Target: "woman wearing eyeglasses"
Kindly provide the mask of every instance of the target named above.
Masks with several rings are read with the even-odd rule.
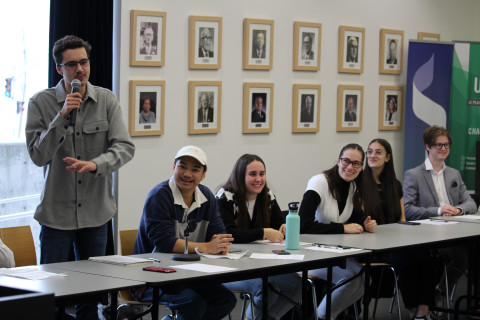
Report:
[[[375,220],[365,216],[362,209],[363,189],[363,172],[362,168],[365,155],[361,146],[357,144],[348,144],[342,148],[336,164],[331,168],[311,178],[308,183],[306,191],[303,196],[299,212],[301,220],[301,233],[314,234],[355,233],[359,234],[365,231],[374,232],[377,224]],[[337,315],[362,297],[364,292],[363,282],[359,274],[361,267],[354,259],[347,259],[346,269],[333,267],[332,280],[335,285],[339,284],[347,279],[352,279],[332,292],[331,304],[331,318],[335,319]],[[327,279],[327,268],[308,271],[309,274],[325,280]],[[317,310],[318,317],[322,319],[326,318],[326,299],[323,299]]]

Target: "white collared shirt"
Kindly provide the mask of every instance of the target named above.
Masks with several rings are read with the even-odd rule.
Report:
[[[178,187],[175,182],[173,175],[169,181],[169,186],[172,191],[173,196],[175,205],[181,205],[184,209],[184,213],[182,221],[184,224],[188,220],[187,218],[189,213],[198,208],[205,202],[208,200],[198,187],[198,185],[195,189],[194,194],[194,200],[189,208],[183,200],[183,197]]]
[[[440,217],[441,213],[441,207],[446,204],[450,204],[447,193],[445,183],[444,173],[445,167],[445,163],[439,172],[435,171],[431,162],[428,156],[425,161],[425,166],[427,171],[430,171],[435,188],[439,202],[440,207],[439,207],[437,212]]]

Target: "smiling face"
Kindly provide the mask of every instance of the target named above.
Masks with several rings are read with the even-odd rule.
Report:
[[[77,63],[75,68],[70,69],[65,66],[56,65],[57,72],[62,75],[65,82],[65,88],[67,92],[71,92],[71,83],[74,79],[78,79],[81,83],[81,87],[80,92],[84,92],[90,75],[90,63],[82,67],[79,63]],[[70,62],[78,62],[87,59],[88,61],[88,56],[86,51],[84,47],[80,47],[82,48],[70,49],[65,50],[62,54],[62,64]]]
[[[191,196],[196,188],[205,177],[206,173],[203,165],[199,161],[192,157],[184,156],[176,160],[173,167],[174,175],[174,180],[182,195],[186,195]]]
[[[149,98],[146,98],[143,103],[143,108],[144,112],[148,114],[151,108],[151,102]]]
[[[348,182],[353,180],[358,177],[359,174],[362,170],[362,165],[358,168],[354,168],[353,163],[354,162],[362,163],[362,154],[359,150],[353,149],[346,149],[338,160],[338,170],[340,177],[344,180]],[[347,167],[343,164],[341,159],[347,159],[351,162]]]
[[[385,149],[381,144],[377,142],[372,142],[368,147],[367,152],[367,156],[368,166],[373,169],[379,169],[383,170],[384,166],[385,168],[385,163],[389,162],[391,157],[391,155],[387,153]]]
[[[256,199],[257,195],[262,191],[265,186],[266,180],[266,173],[264,165],[260,161],[254,160],[247,165],[245,173],[245,179],[246,199],[251,200]]]
[[[394,113],[396,110],[396,105],[395,100],[393,97],[389,99],[389,109],[390,113]]]
[[[451,150],[444,147],[440,148],[442,149],[437,149],[434,145],[430,146],[426,145],[426,148],[429,152],[429,158],[432,163],[444,162],[448,156],[450,151]],[[447,136],[438,136],[435,141],[435,144],[449,144],[449,140]]]

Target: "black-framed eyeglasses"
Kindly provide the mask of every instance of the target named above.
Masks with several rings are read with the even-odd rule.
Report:
[[[353,167],[357,169],[362,167],[363,165],[363,163],[359,161],[351,161],[350,159],[346,158],[340,158],[341,162],[343,166],[348,167],[351,163]]]
[[[451,146],[451,144],[449,143],[435,143],[437,144],[432,144],[432,146],[434,146],[437,150],[441,150],[443,147],[447,150],[449,150]]]
[[[208,41],[212,40],[212,37],[210,36],[204,36],[200,38],[202,39],[200,40],[207,41],[208,39]]]
[[[385,153],[383,151],[379,150],[374,150],[368,149],[366,152],[367,155],[369,156],[375,154],[377,156],[381,156]]]
[[[61,64],[58,65],[60,66],[64,66],[68,69],[73,70],[71,69],[76,69],[78,64],[83,68],[87,67],[89,64],[89,59],[83,59],[79,61],[71,61]]]

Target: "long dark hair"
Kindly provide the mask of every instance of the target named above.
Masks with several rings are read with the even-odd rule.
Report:
[[[227,181],[223,186],[224,190],[234,193],[234,201],[238,208],[237,227],[241,229],[248,229],[249,214],[246,203],[247,202],[246,195],[245,177],[247,165],[254,161],[258,161],[262,163],[266,169],[265,163],[259,156],[251,154],[244,154],[237,160]],[[270,224],[270,202],[269,189],[266,182],[265,185],[261,192],[257,196],[255,206],[258,210],[254,224],[255,227],[268,227]]]
[[[361,146],[352,142],[351,144],[348,144],[341,149],[337,163],[331,168],[323,172],[327,179],[329,191],[333,198],[338,201],[340,198],[340,191],[338,186],[342,179],[339,174],[339,170],[338,161],[343,155],[345,151],[350,149],[357,150],[362,154],[362,163],[365,158],[365,154]],[[356,185],[355,192],[353,198],[353,203],[356,210],[362,210],[363,190],[363,169],[359,173],[357,177],[353,181]]]
[[[400,192],[395,172],[391,145],[384,139],[377,138],[371,141],[368,146],[375,142],[383,146],[386,152],[386,156],[390,155],[390,161],[384,163],[384,167],[379,177],[383,191],[386,196],[386,201],[387,207],[384,213],[381,206],[381,200],[379,194],[377,185],[374,179],[372,170],[366,162],[364,173],[364,208],[365,214],[370,216],[377,221],[378,224],[394,223],[400,221],[401,216],[400,197]]]

